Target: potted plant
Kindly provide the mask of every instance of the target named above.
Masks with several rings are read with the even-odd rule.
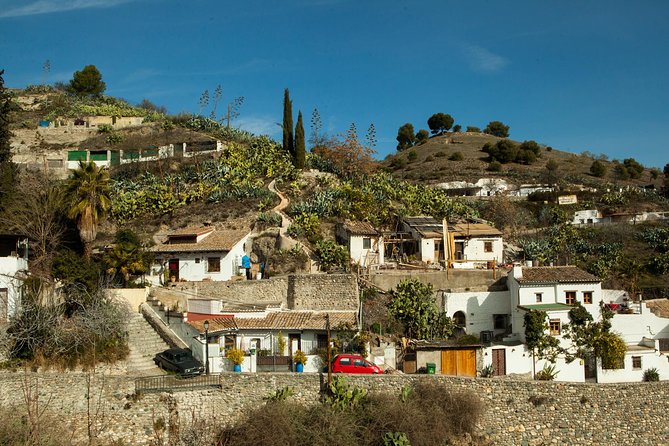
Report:
[[[294,355],[293,358],[294,363],[295,361],[296,367],[296,372],[301,373],[302,373],[307,362],[307,357],[305,353],[300,350],[297,350]]]
[[[241,365],[244,360],[244,353],[241,349],[234,348],[227,350],[225,355],[228,360],[233,364],[233,372],[241,372]]]

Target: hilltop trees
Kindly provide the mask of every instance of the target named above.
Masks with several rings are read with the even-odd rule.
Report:
[[[590,167],[590,173],[594,176],[600,178],[606,175],[607,169],[605,165],[601,162],[598,160],[594,160],[596,161],[593,161]]]
[[[446,132],[453,126],[454,120],[451,115],[442,113],[436,113],[429,118],[427,122],[428,126],[433,134],[442,134]]]
[[[534,162],[540,154],[540,147],[535,141],[525,141],[519,145],[507,139],[497,141],[496,144],[486,143],[481,150],[489,155],[491,161],[497,161],[501,163],[505,163],[514,162],[524,164],[530,164]]]
[[[69,90],[78,96],[83,97],[98,97],[106,90],[106,84],[102,80],[102,75],[96,67],[95,65],[88,65],[80,71],[76,71],[73,75],[73,79],[69,82]]]
[[[420,145],[426,142],[429,138],[429,133],[426,129],[421,129],[416,133],[415,138],[415,143],[416,145]]]
[[[413,125],[410,123],[406,123],[398,129],[398,133],[396,138],[398,142],[397,149],[398,151],[402,151],[412,146],[413,146],[415,138]]]
[[[506,125],[499,121],[491,121],[486,127],[483,132],[495,136],[505,138],[509,137],[509,126]]]

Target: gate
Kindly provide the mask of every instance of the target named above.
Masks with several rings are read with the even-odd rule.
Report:
[[[476,377],[476,350],[472,349],[451,349],[449,350],[442,350],[441,354],[442,368],[441,373],[445,375]]]

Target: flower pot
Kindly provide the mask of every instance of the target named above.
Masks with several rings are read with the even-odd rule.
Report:
[[[296,372],[298,373],[302,373],[304,369],[304,365],[303,364],[298,362],[297,364],[296,362]]]
[[[239,364],[234,364],[233,368],[233,372],[241,372],[241,365]]]

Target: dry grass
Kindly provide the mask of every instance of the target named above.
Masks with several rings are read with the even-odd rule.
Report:
[[[230,446],[265,445],[269,446],[298,445],[334,446],[356,444],[368,446],[383,445],[383,436],[389,432],[404,432],[413,446],[427,446],[449,444],[449,442],[475,438],[475,426],[482,412],[482,403],[473,393],[455,392],[435,382],[426,380],[417,384],[405,402],[393,395],[381,394],[368,396],[362,405],[342,410],[323,404],[310,407],[291,401],[269,403],[253,411],[241,422],[222,431],[219,438],[222,445]]]

